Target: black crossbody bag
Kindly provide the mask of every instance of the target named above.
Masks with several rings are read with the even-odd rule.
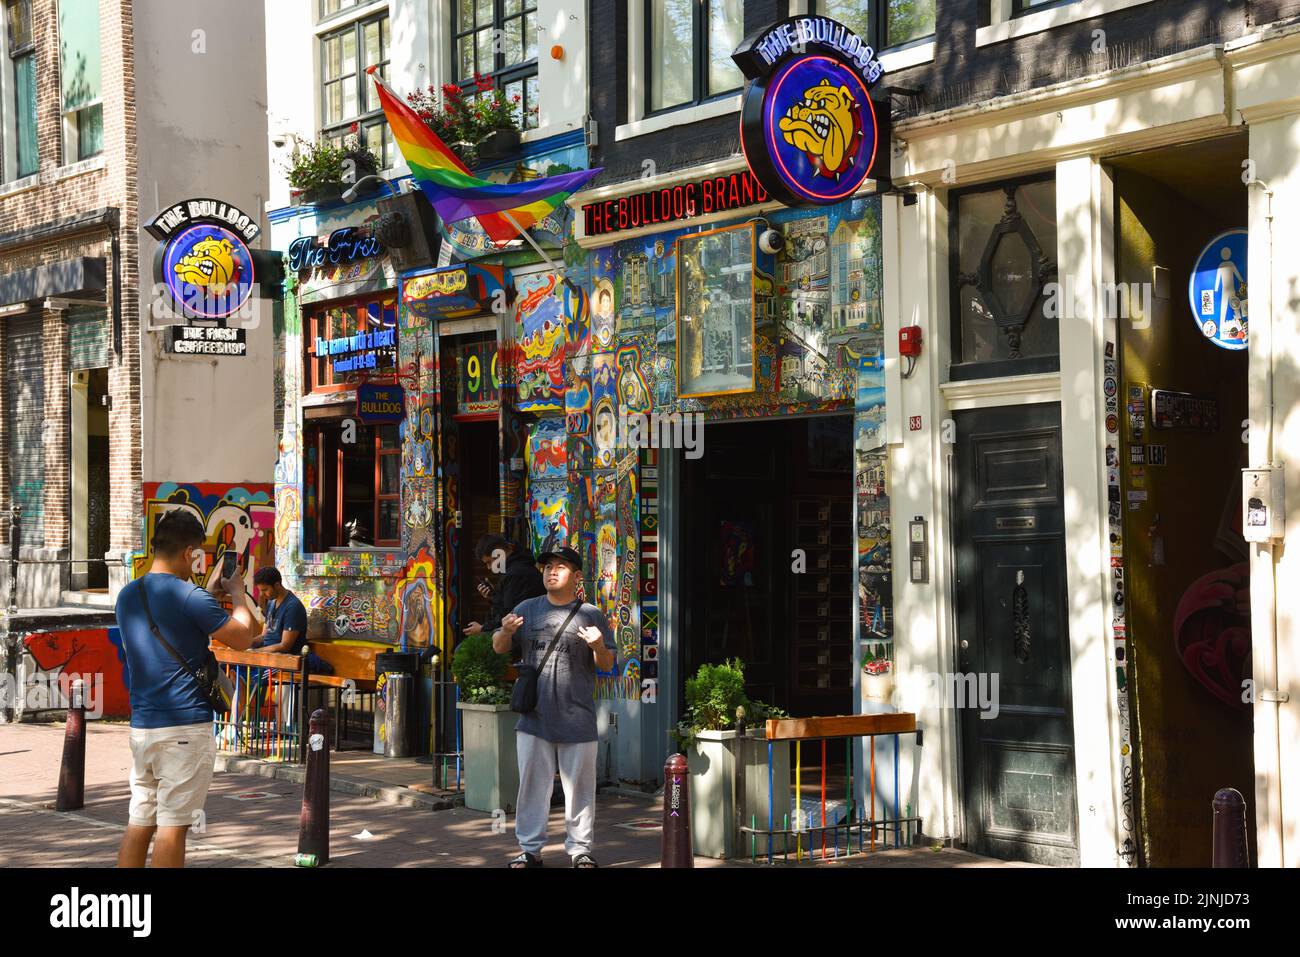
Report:
[[[577,601],[567,617],[556,633],[538,667],[522,663],[516,665],[518,676],[512,689],[511,710],[522,715],[530,714],[535,710],[538,699],[539,679],[551,655],[559,644],[562,635],[582,605],[582,601]]]
[[[163,636],[152,614],[144,582],[148,575],[140,579],[140,592],[144,609],[150,629],[156,638],[168,652],[196,682],[201,693],[218,717],[230,713],[234,696],[234,688],[229,679],[220,668],[211,649],[207,647],[205,660],[202,669],[196,672],[188,662]]]

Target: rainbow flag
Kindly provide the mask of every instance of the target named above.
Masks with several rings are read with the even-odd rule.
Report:
[[[475,216],[495,243],[501,244],[517,237],[520,231],[501,214],[508,212],[520,228],[527,229],[551,213],[573,193],[603,170],[599,168],[583,170],[511,184],[492,183],[474,177],[459,159],[420,118],[411,107],[401,101],[372,69],[368,71],[376,83],[383,108],[393,136],[419,187],[445,222],[451,223]]]

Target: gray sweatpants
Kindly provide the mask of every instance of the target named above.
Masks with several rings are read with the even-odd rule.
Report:
[[[516,806],[516,836],[521,849],[532,854],[540,854],[546,842],[549,815],[555,775],[558,768],[565,796],[566,850],[571,857],[590,851],[594,829],[596,770],[598,742],[556,743],[522,732],[516,732],[520,784]]]

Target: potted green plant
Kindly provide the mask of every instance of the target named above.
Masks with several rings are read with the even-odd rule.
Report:
[[[502,90],[498,89],[490,78],[475,73],[475,89],[468,95],[456,84],[443,84],[440,95],[431,87],[408,94],[408,102],[426,124],[470,168],[482,162],[500,160],[517,153],[520,147],[519,113],[521,101],[520,95],[509,96]]]
[[[862,663],[862,702],[864,714],[887,713],[893,710],[894,676],[892,659],[886,643],[871,643],[864,652]]]
[[[517,716],[509,707],[511,687],[504,679],[508,663],[507,656],[493,651],[490,635],[481,633],[464,638],[453,654],[452,670],[460,692],[457,708],[460,712],[464,758],[465,804],[472,809],[490,812],[502,809],[508,812],[514,810],[519,783],[514,730]]]
[[[744,794],[740,797],[744,821],[758,820],[764,827],[768,819],[768,750],[764,727],[766,719],[786,716],[780,709],[746,697],[743,662],[735,658],[716,665],[705,664],[685,683],[686,711],[683,720],[670,733],[679,749],[686,754],[691,781],[691,829],[694,854],[721,859],[737,855],[736,808],[738,763],[744,767]],[[790,810],[788,746],[781,741],[772,746],[774,786],[771,812],[778,828]],[[746,733],[743,737],[736,730],[737,709],[742,709]]]
[[[342,175],[344,150],[333,143],[321,140],[310,143],[303,148],[295,151],[287,169],[288,179],[296,200],[303,203],[339,202],[343,190]]]

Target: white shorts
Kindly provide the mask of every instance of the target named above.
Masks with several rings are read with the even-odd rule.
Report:
[[[131,797],[128,822],[136,826],[190,826],[199,822],[214,771],[216,741],[211,723],[151,729],[130,729],[132,764],[130,775]]]

